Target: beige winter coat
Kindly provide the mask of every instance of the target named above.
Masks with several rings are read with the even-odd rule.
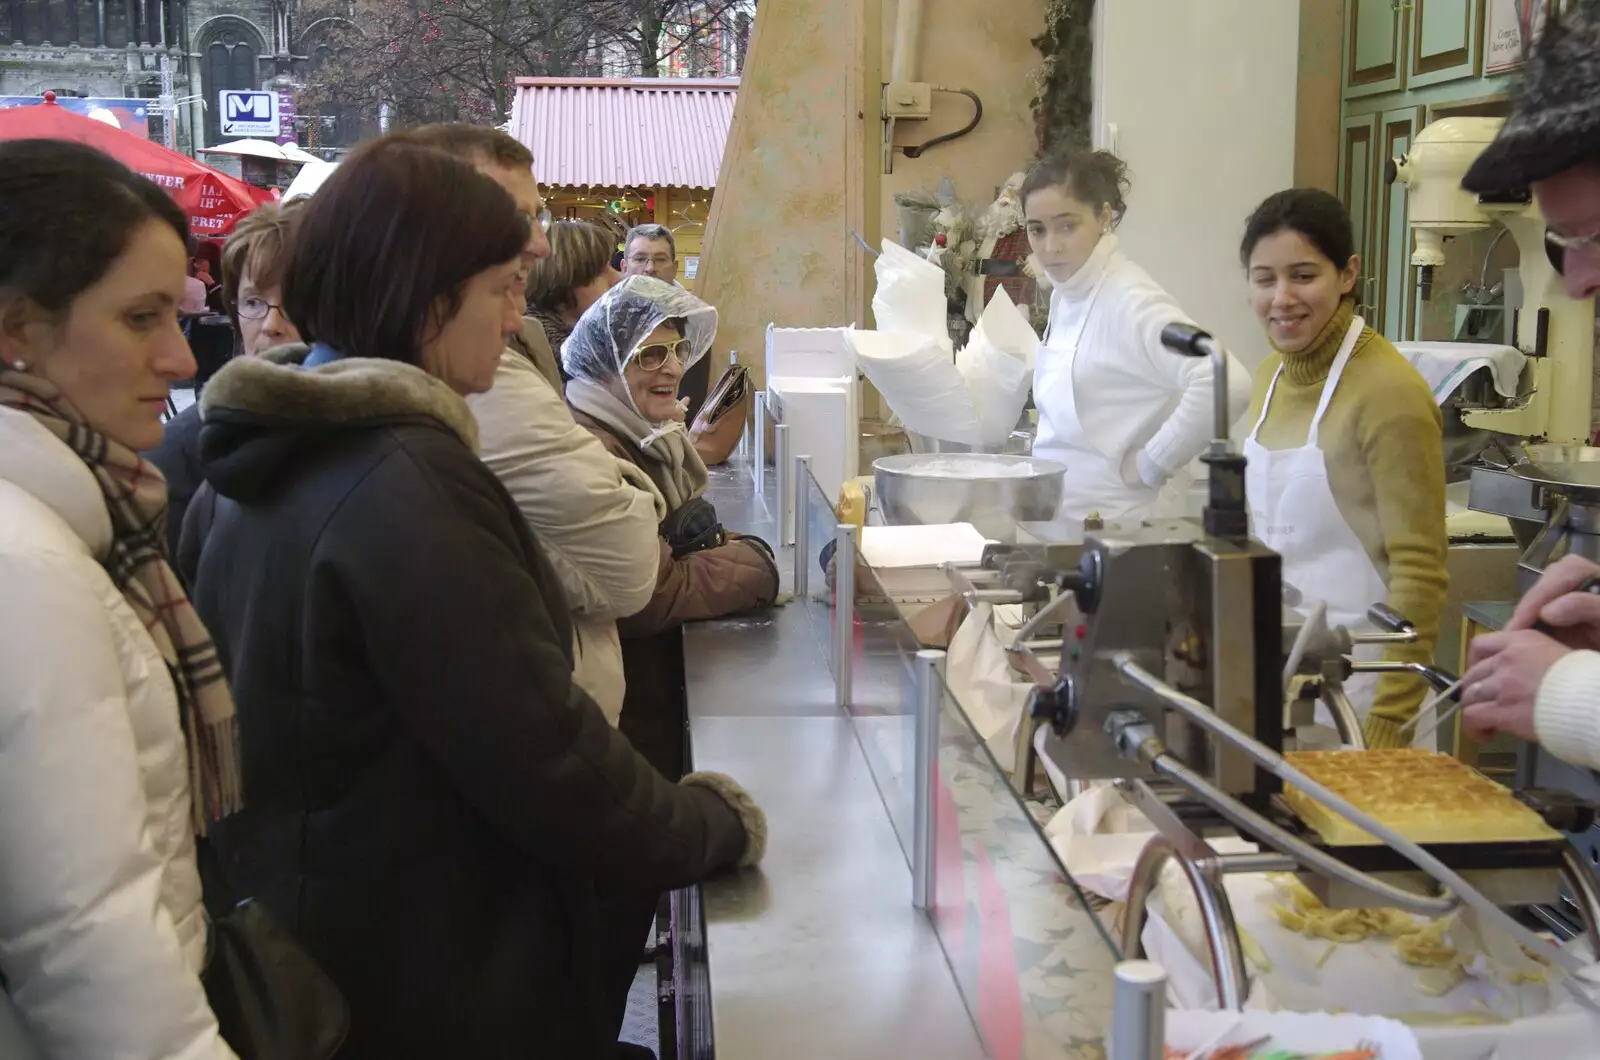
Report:
[[[502,356],[491,391],[466,399],[478,423],[482,459],[508,490],[560,577],[574,620],[574,681],[592,696],[614,726],[620,716],[625,688],[617,620],[637,613],[650,603],[656,587],[659,558],[657,528],[666,506],[643,471],[610,455],[594,436],[576,423],[562,398],[527,357],[509,348]]]

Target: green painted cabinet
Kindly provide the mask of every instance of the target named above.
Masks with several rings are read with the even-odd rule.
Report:
[[[1402,7],[1409,9],[1410,38],[1407,88],[1417,88],[1479,76],[1482,69],[1485,0],[1402,0]]]
[[[1410,11],[1400,0],[1348,0],[1344,49],[1344,95],[1346,99],[1398,91],[1405,87],[1407,42]]]
[[[1376,260],[1373,253],[1375,187],[1378,170],[1378,115],[1364,115],[1357,117],[1347,117],[1342,121],[1339,169],[1339,195],[1351,217],[1356,253],[1361,258],[1361,276],[1356,287],[1357,311],[1371,322],[1376,321],[1380,286]]]
[[[1372,257],[1371,273],[1375,280],[1376,306],[1372,326],[1394,342],[1408,341],[1414,338],[1417,294],[1410,263],[1411,237],[1407,221],[1407,201],[1404,187],[1387,181],[1388,161],[1404,157],[1424,120],[1424,107],[1407,107],[1384,112],[1379,116],[1373,210],[1375,221],[1370,241]]]

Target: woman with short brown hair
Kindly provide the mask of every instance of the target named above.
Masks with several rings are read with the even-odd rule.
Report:
[[[284,291],[288,313],[312,345],[308,354],[233,361],[202,395],[206,487],[196,499],[182,557],[200,610],[218,632],[239,703],[249,806],[216,834],[227,869],[305,944],[348,997],[352,1029],[340,1057],[609,1057],[617,1046],[598,948],[599,893],[614,877],[674,888],[760,857],[765,841],[761,812],[730,778],[701,774],[671,785],[645,763],[572,680],[571,626],[559,581],[504,487],[476,457],[477,429],[463,397],[489,388],[508,337],[520,328],[521,259],[530,224],[500,185],[465,161],[392,137],[359,148],[313,197],[296,238]]]
[[[300,335],[283,311],[281,287],[288,261],[292,227],[307,200],[302,198],[284,204],[264,203],[238,222],[224,247],[222,255],[222,301],[235,329],[235,355],[257,356],[274,347],[300,343]],[[169,501],[167,532],[169,554],[176,555],[189,502],[201,485],[200,436],[200,411],[198,401],[166,423],[161,444],[144,455],[166,477]]]
[[[552,223],[548,231],[550,255],[534,263],[529,273],[526,291],[528,314],[543,324],[552,349],[559,355],[561,346],[585,310],[622,278],[621,274],[610,265],[617,241],[605,228],[585,221],[570,219]]]

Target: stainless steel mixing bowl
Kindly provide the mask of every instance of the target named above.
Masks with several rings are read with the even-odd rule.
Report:
[[[1061,501],[1066,466],[1057,462],[1030,457],[993,454],[940,453],[936,454],[906,454],[879,458],[873,465],[878,507],[889,525],[918,525],[969,522],[990,539],[1012,543],[1018,522],[1042,522],[1052,520]],[[1026,473],[996,474],[994,468],[1027,466]]]

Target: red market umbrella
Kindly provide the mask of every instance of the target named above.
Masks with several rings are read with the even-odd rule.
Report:
[[[225,236],[241,216],[274,197],[270,193],[208,167],[166,147],[56,105],[53,94],[47,93],[43,104],[0,109],[0,140],[57,139],[76,141],[97,148],[162,187],[188,215],[192,232],[197,238]]]

